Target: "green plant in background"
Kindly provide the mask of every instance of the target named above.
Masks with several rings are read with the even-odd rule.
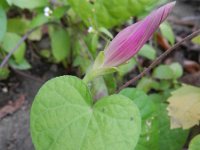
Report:
[[[183,72],[182,66],[178,63],[173,63],[169,65],[164,65],[162,64],[155,68],[152,73],[153,74],[148,77],[145,77],[141,79],[137,85],[137,88],[142,90],[148,93],[148,92],[152,90],[156,90],[162,92],[162,91],[169,94],[171,91],[171,90],[175,89],[180,86],[179,82],[176,80],[178,79],[182,76]]]
[[[43,57],[55,63],[63,63],[65,67],[71,64],[75,67],[80,67],[82,74],[85,72],[96,56],[100,37],[105,39],[105,36],[112,38],[112,34],[105,28],[112,28],[113,26],[120,25],[133,16],[141,16],[144,12],[148,12],[154,7],[165,2],[163,1],[158,3],[154,0],[148,1],[141,0],[123,1],[83,1],[80,6],[77,0],[61,0],[57,1],[37,0],[30,0],[29,4],[22,0],[8,0],[0,2],[1,7],[0,10],[1,27],[0,34],[0,51],[1,55],[0,60],[4,64],[0,67],[7,70],[9,67],[23,70],[32,68],[31,66],[25,57],[25,51],[29,48],[24,41],[20,43],[20,46],[16,48],[21,38],[23,39],[25,34],[30,30],[34,29],[28,37],[28,40],[33,41],[39,41],[42,37],[42,27],[44,24],[49,27],[48,33],[50,38],[51,46],[40,50],[38,53]],[[5,13],[10,11],[14,6],[19,13],[24,9],[29,9],[32,17],[28,17],[22,14],[22,13],[14,18],[7,18]],[[12,51],[15,51],[9,60],[8,67],[3,61],[6,55]],[[110,4],[114,5],[113,10],[108,7]],[[116,16],[117,12],[123,12],[123,14]],[[13,40],[11,42],[7,39],[11,37],[11,35]],[[89,33],[84,33],[88,30]],[[130,7],[128,10],[126,6]],[[90,13],[94,11],[95,9],[95,13]]]
[[[88,26],[93,26],[97,28],[99,27],[103,27],[110,28],[117,25],[121,24],[128,19],[133,16],[140,16],[152,9],[154,7],[166,1],[159,1],[159,2],[155,0],[130,0],[132,1],[126,0],[117,0],[119,1],[112,0],[106,1],[108,0],[90,0],[86,1],[76,0],[68,0],[68,2],[79,16],[80,16],[87,25]],[[109,8],[112,6],[112,9]],[[120,11],[120,16],[119,14]]]
[[[144,92],[134,88],[123,89],[119,94],[110,95],[96,100],[92,98],[91,92],[94,92],[93,80],[97,83],[96,79],[101,80],[99,76],[118,71],[118,66],[124,63],[139,51],[142,46],[148,40],[159,25],[167,16],[175,3],[169,3],[154,12],[139,23],[129,26],[120,32],[103,52],[100,52],[93,65],[86,74],[83,80],[72,76],[64,76],[55,78],[45,83],[38,93],[32,106],[31,115],[31,132],[34,145],[38,149],[88,149],[134,149],[143,150],[151,148],[154,149],[167,149],[173,150],[180,149],[183,145],[186,139],[188,132],[180,129],[170,130],[170,123],[166,110],[167,104],[162,102],[167,100],[159,94],[147,96]],[[170,67],[174,80],[180,76],[179,72],[173,71],[173,69],[180,65],[174,64],[165,67]],[[155,14],[157,19],[152,26],[151,34],[146,34],[147,26],[151,23],[151,19],[155,18]],[[108,81],[110,77],[106,75],[104,79]],[[137,30],[133,30],[137,24],[138,26]],[[157,76],[159,71],[155,71],[155,76]],[[162,16],[164,10],[166,14]],[[177,141],[173,140],[176,136]],[[111,83],[109,86],[114,87]],[[136,39],[134,35],[138,35]],[[157,70],[163,70],[159,68]],[[136,42],[138,40],[141,42]]]
[[[198,106],[199,100],[198,88],[182,85],[177,81],[183,74],[183,70],[180,64],[175,62],[168,64],[162,64],[157,67],[149,74],[141,79],[136,86],[136,88],[125,88],[116,95],[117,83],[122,82],[124,76],[131,72],[134,68],[138,68],[139,72],[145,70],[138,60],[141,58],[151,62],[157,57],[155,40],[147,44],[146,42],[160,25],[159,33],[173,46],[176,40],[169,22],[163,22],[171,10],[173,2],[155,11],[143,20],[124,29],[113,39],[113,33],[125,23],[133,22],[133,17],[142,18],[153,8],[167,1],[145,0],[86,0],[82,1],[78,0],[30,0],[27,4],[26,0],[8,0],[0,2],[0,61],[4,64],[0,68],[0,80],[7,79],[10,72],[9,68],[26,70],[32,68],[24,54],[29,48],[25,41],[40,41],[45,33],[48,37],[51,46],[39,49],[38,54],[53,63],[62,63],[64,67],[76,67],[81,70],[76,72],[78,77],[86,73],[83,80],[73,76],[64,76],[55,78],[45,83],[36,96],[31,111],[31,133],[34,145],[37,150],[42,149],[51,149],[55,150],[70,149],[125,149],[146,150],[150,149],[161,150],[176,150],[181,149],[185,142],[188,135],[188,130],[176,129],[172,129],[169,127],[184,127],[185,123],[181,126],[173,123],[176,118],[176,123],[184,121],[179,114],[185,111],[177,99],[180,94],[188,105],[188,99],[194,99],[194,104]],[[190,150],[195,150],[199,143],[198,135],[191,143],[189,147]],[[6,13],[9,13],[14,7],[19,13],[16,17],[6,17]],[[198,123],[200,119],[193,117],[192,124],[187,129]],[[30,16],[22,13],[23,8],[29,10]],[[5,63],[5,58],[9,53],[12,54],[8,61],[8,64]],[[99,52],[104,44],[108,44],[103,52]],[[172,111],[181,107],[178,115]],[[198,43],[198,36],[192,42]],[[195,116],[199,111],[195,111],[191,114]],[[192,98],[188,91],[194,92]],[[182,90],[187,92],[182,96]],[[191,107],[187,107],[187,111],[191,110]],[[9,52],[15,48],[14,53]]]

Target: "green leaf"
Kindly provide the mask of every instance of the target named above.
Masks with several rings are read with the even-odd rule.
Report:
[[[53,16],[58,19],[60,19],[66,12],[69,8],[69,6],[60,6],[62,7],[58,7],[53,10],[53,12],[52,16]]]
[[[169,90],[172,84],[170,81],[166,80],[162,80],[159,82],[159,85],[158,89],[166,92],[168,90]]]
[[[166,65],[159,65],[158,67],[154,69],[153,73],[153,77],[159,79],[173,79],[174,77],[174,73],[172,69],[171,70],[170,66]]]
[[[4,7],[4,10],[7,10],[8,6],[9,8],[7,1],[3,0],[0,1],[0,7],[1,5],[3,9]]]
[[[167,116],[167,111],[166,109],[167,105],[165,104],[158,104],[158,111],[159,129],[160,133],[159,138],[159,142],[160,150],[181,150],[185,143],[189,132],[187,130],[177,129],[170,129],[170,122],[168,114]]]
[[[153,94],[149,96],[149,100],[153,101],[156,106],[156,113],[158,114],[156,119],[158,120],[159,124],[157,131],[159,132],[159,146],[158,150],[181,150],[185,143],[189,132],[187,131],[189,130],[175,129],[170,129],[170,120],[166,110],[167,106],[166,104],[162,103],[162,102],[166,101],[165,98],[166,100],[165,96],[156,94]],[[174,140],[175,139],[177,140]]]
[[[113,39],[113,36],[111,32],[105,28],[104,27],[100,27],[102,28],[99,28],[99,31],[106,35],[111,39]]]
[[[152,89],[158,89],[159,87],[159,83],[152,79],[151,78],[143,77],[139,82],[137,85],[137,88],[147,93]]]
[[[18,34],[24,34],[28,31],[28,27],[30,22],[28,20],[21,18],[11,18],[13,19],[8,19],[8,24],[7,28],[8,32],[12,32]]]
[[[198,136],[195,136],[192,140],[189,145],[189,150],[199,150],[200,146],[200,135],[196,135]]]
[[[108,75],[104,75],[104,77],[105,83],[108,89],[108,93],[111,94],[111,93],[115,93],[115,92],[117,88],[117,83],[115,77],[114,78],[113,74],[106,74]]]
[[[39,51],[39,53],[42,57],[46,58],[50,58],[51,54],[50,50],[48,49],[43,49]]]
[[[140,115],[137,106],[127,97],[120,95],[114,95],[102,98],[94,104],[87,86],[78,78],[71,76],[61,76],[53,79],[44,84],[36,96],[31,111],[31,133],[33,142],[37,150],[44,150],[48,149],[57,150],[76,150],[80,149],[85,150],[100,150],[104,149],[109,150],[133,150],[138,140],[140,132]]]
[[[116,0],[97,0],[93,1],[79,0],[68,0],[68,2],[74,10],[83,20],[88,26],[93,26],[109,28],[113,27],[113,26],[121,24],[128,20],[131,17],[140,15],[148,10],[150,10],[150,8],[154,7],[159,4],[156,0]]]
[[[19,63],[17,64],[14,60],[10,59],[9,64],[11,67],[17,69],[22,70],[26,70],[31,68],[31,66],[27,60],[25,59],[24,59]]]
[[[12,50],[15,46],[16,48],[17,43],[21,40],[21,37],[18,35],[14,33],[6,33],[1,44],[2,49],[9,53],[11,49]],[[26,47],[25,42],[22,42],[22,43],[19,47],[14,53],[14,55],[13,53],[16,63],[20,64],[18,63],[20,63],[24,60],[24,56]]]
[[[196,44],[200,45],[200,35],[197,36],[192,39],[192,41],[195,45]]]
[[[73,61],[73,66],[76,67],[80,67],[82,75],[83,74],[87,71],[87,70],[89,66],[90,66],[92,62],[87,58],[77,55]]]
[[[175,36],[171,27],[169,23],[165,22],[161,24],[160,27],[161,33],[170,43],[172,46],[175,42]]]
[[[24,9],[25,8],[29,9],[33,9],[39,7],[47,6],[48,4],[48,0],[29,0],[27,3],[27,0],[7,0],[8,4],[10,5],[14,5]]]
[[[69,54],[70,50],[70,38],[69,34],[65,29],[59,28],[50,28],[50,33],[51,43],[52,53],[55,58],[57,62],[59,62],[65,59],[66,59]]]
[[[93,66],[94,70],[96,68],[100,68],[104,62],[104,51],[100,51],[97,56],[94,62]]]
[[[98,41],[99,37],[98,36],[96,33],[90,33],[86,36],[85,36],[84,40],[87,45],[89,51],[92,55],[94,59],[96,56],[97,51]]]
[[[7,68],[0,68],[0,80],[4,80],[8,78],[10,73],[9,69]]]
[[[34,28],[42,25],[48,22],[49,21],[48,17],[44,16],[44,14],[40,14],[36,16],[35,16],[31,22],[30,25],[29,29],[30,28]]]
[[[7,18],[4,10],[0,5],[0,42],[1,42],[6,32],[7,28]]]
[[[121,94],[128,97],[129,98],[135,102],[135,103],[138,107],[140,111],[142,119],[142,132],[141,132],[139,141],[135,149],[136,150],[157,150],[158,148],[158,134],[159,136],[158,127],[158,121],[156,118],[156,108],[154,103],[148,99],[148,97],[144,92],[134,88],[127,88],[123,90],[119,93]]]
[[[178,63],[173,63],[168,66],[173,70],[174,78],[175,79],[180,78],[183,74],[183,67]]]
[[[41,28],[39,28],[37,29],[29,35],[28,39],[33,41],[37,41],[41,40],[42,36],[42,33]]]
[[[127,63],[123,64],[118,67],[118,72],[120,76],[123,76],[128,73],[136,67],[136,60],[133,58],[131,58]]]
[[[138,55],[145,57],[148,59],[153,60],[156,58],[156,50],[151,46],[147,44],[145,44],[138,53]]]

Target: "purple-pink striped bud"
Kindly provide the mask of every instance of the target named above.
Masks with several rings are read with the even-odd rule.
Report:
[[[126,28],[120,32],[118,34],[111,42],[109,46],[107,48],[104,53],[105,57],[104,58],[104,62],[103,67],[114,67],[126,62],[127,61],[137,53],[142,47],[150,38],[155,31],[156,31],[159,26],[167,17],[172,10],[176,2],[172,2],[165,5],[154,11],[144,19]]]

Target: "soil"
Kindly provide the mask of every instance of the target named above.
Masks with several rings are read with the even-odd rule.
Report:
[[[54,64],[49,63],[37,56],[36,52],[30,47],[27,51],[28,58],[31,56],[32,69],[28,71],[18,71],[12,70],[11,77],[7,80],[0,83],[0,110],[7,105],[18,100],[21,95],[25,96],[25,101],[21,107],[12,112],[0,119],[0,150],[34,150],[34,148],[31,141],[29,129],[29,118],[31,105],[33,101],[34,97],[41,86],[47,80],[60,75],[67,74],[71,74],[70,70],[65,70],[62,66]],[[200,23],[200,8],[196,7],[200,5],[199,1],[197,6],[194,0],[194,3],[186,3],[183,1],[179,1],[173,14],[169,20],[173,25],[173,27],[177,35],[178,35],[176,41],[183,37],[192,32],[193,29],[199,27]],[[191,43],[187,42],[184,46],[180,47],[180,49],[173,54],[174,59],[180,62],[184,65],[183,59],[194,60],[192,67],[196,66],[194,64],[198,65],[200,61],[200,47],[193,47],[189,53],[188,47]],[[192,73],[185,68],[185,75],[182,79],[182,81],[194,85],[200,86],[200,80],[199,75],[200,73],[196,71]],[[48,40],[49,39],[41,41],[38,45],[42,44],[43,45],[47,44]],[[189,22],[191,25],[184,25]],[[182,11],[186,9],[188,11]],[[191,29],[192,24],[194,25]]]

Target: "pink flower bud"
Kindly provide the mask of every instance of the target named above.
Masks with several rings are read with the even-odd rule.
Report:
[[[118,34],[111,42],[109,46],[106,49],[104,53],[105,54],[105,58],[103,66],[106,67],[114,67],[126,62],[127,61],[137,53],[142,47],[150,38],[155,31],[156,31],[159,26],[167,17],[172,10],[176,2],[172,2],[167,4],[152,12],[152,13],[142,20],[124,29],[120,32]]]

